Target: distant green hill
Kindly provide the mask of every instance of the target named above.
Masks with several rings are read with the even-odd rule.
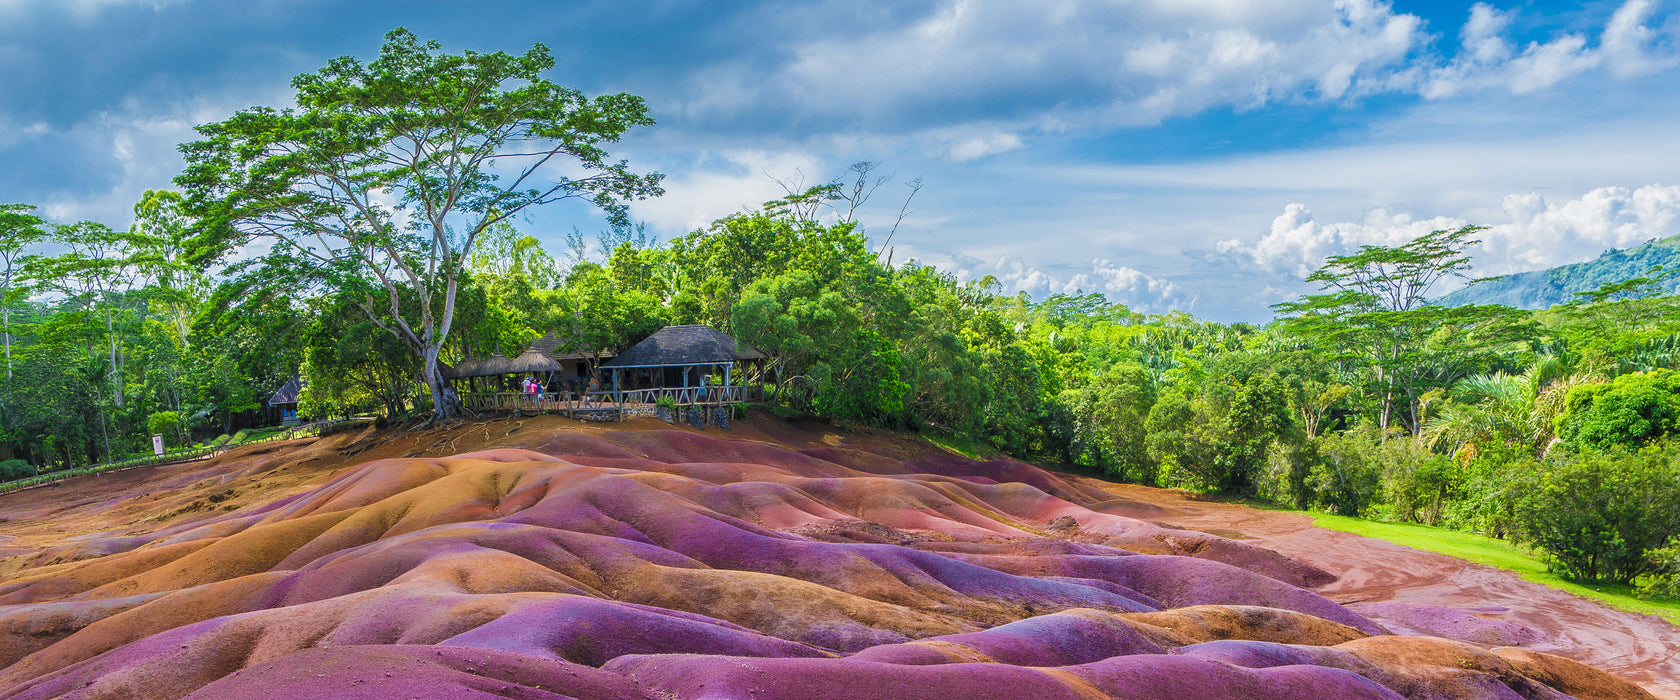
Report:
[[[1448,306],[1460,306],[1474,304],[1497,304],[1526,309],[1542,309],[1574,300],[1573,293],[1596,290],[1606,283],[1615,283],[1646,274],[1653,265],[1662,265],[1668,270],[1680,265],[1680,235],[1664,239],[1654,240],[1627,250],[1610,250],[1594,260],[1537,271],[1512,274],[1500,278],[1475,283],[1440,298],[1438,303]],[[1672,279],[1665,284],[1670,294],[1680,289],[1680,279]]]

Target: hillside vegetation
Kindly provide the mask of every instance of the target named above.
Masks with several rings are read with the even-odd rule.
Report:
[[[1624,250],[1609,250],[1594,260],[1555,267],[1550,269],[1512,274],[1472,283],[1440,298],[1437,303],[1451,307],[1470,305],[1502,305],[1516,308],[1538,310],[1576,301],[1576,294],[1589,292],[1647,274],[1655,266],[1680,270],[1680,235],[1652,241]],[[1671,295],[1680,289],[1680,280],[1670,280],[1661,289]]]

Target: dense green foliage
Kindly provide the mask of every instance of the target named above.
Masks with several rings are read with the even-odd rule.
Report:
[[[1680,529],[1680,446],[1667,445],[1631,452],[1594,453],[1575,459],[1547,463],[1532,478],[1532,484],[1518,502],[1520,530],[1525,539],[1552,554],[1559,572],[1574,580],[1607,580],[1625,584],[1651,569],[1649,551],[1663,547]]]

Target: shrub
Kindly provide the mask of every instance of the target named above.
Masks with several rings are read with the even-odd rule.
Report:
[[[1325,434],[1313,441],[1304,462],[1310,465],[1302,485],[1311,495],[1311,503],[1338,514],[1359,517],[1381,496],[1385,461],[1396,450],[1375,443],[1366,433]]]
[[[1541,467],[1527,446],[1492,441],[1479,445],[1466,445],[1454,458],[1459,470],[1456,499],[1448,504],[1446,519],[1451,526],[1476,531],[1490,537],[1503,539],[1514,534],[1517,504],[1536,480]]]
[[[1667,547],[1647,551],[1647,558],[1650,567],[1645,577],[1640,580],[1636,592],[1641,598],[1680,598],[1680,540],[1670,540]]]
[[[212,447],[220,447],[229,443],[233,438],[229,435],[224,433],[210,441],[209,445]]]
[[[676,398],[668,394],[657,397],[655,404],[657,408],[675,412],[677,405]]]
[[[1548,553],[1551,568],[1566,578],[1583,582],[1605,581],[1628,583],[1653,568],[1648,551],[1664,547],[1680,530],[1680,446],[1665,444],[1639,450],[1571,455],[1544,464],[1518,504],[1515,524],[1522,538]]]
[[[1273,442],[1294,440],[1284,388],[1275,376],[1268,373],[1238,384],[1211,382],[1198,392],[1168,392],[1150,408],[1147,419],[1145,444],[1149,457],[1159,462],[1163,478],[1170,483],[1232,494],[1249,495],[1256,493],[1267,468]]]
[[[167,441],[178,446],[185,444],[184,423],[180,413],[176,411],[162,411],[150,414],[147,419],[147,426],[152,434],[163,435]]]
[[[35,476],[39,473],[34,466],[23,460],[17,459],[0,460],[0,481],[11,481]]]
[[[1458,496],[1461,472],[1450,457],[1429,454],[1426,450],[1415,449],[1415,442],[1408,439],[1391,440],[1378,451],[1387,501],[1392,513],[1402,521],[1417,522],[1432,526],[1442,524],[1449,503]]]
[[[1619,376],[1609,383],[1583,385],[1570,389],[1565,398],[1565,411],[1557,418],[1557,433],[1566,442],[1579,447],[1608,448],[1619,445],[1638,447],[1649,441],[1675,433],[1680,426],[1680,374],[1665,370]]]

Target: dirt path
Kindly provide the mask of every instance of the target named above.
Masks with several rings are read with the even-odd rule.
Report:
[[[1177,492],[1086,480],[1089,484],[1128,499],[1151,503],[1165,508],[1155,521],[1228,536],[1240,534],[1253,542],[1336,574],[1340,579],[1318,590],[1321,594],[1343,603],[1392,601],[1473,609],[1482,617],[1519,623],[1544,633],[1546,640],[1529,648],[1567,656],[1634,681],[1660,697],[1680,699],[1680,628],[1657,617],[1620,611],[1598,602],[1521,579],[1513,573],[1358,535],[1316,527],[1309,516],[1297,513],[1266,511],[1238,505],[1194,501]]]

